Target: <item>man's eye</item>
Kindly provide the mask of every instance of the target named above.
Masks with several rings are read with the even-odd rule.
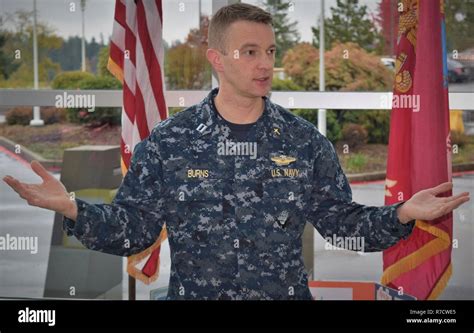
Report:
[[[270,54],[275,54],[276,53],[276,49],[271,49],[267,52]]]
[[[256,51],[252,50],[248,50],[243,53],[246,55],[252,56],[256,54]]]

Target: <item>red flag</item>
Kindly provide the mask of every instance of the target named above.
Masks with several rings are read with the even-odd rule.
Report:
[[[399,32],[397,49],[396,72],[391,118],[385,200],[386,205],[407,200],[418,191],[438,185],[451,180],[451,155],[445,38],[444,9],[442,0],[406,0],[401,2],[403,6],[399,21]],[[381,283],[394,288],[403,288],[403,292],[421,299],[434,299],[438,297],[446,285],[451,274],[452,213],[431,221],[417,220],[412,236],[383,252],[384,270]],[[450,191],[442,195],[451,196]]]
[[[162,5],[161,0],[116,0],[114,22],[108,65],[109,71],[123,83],[122,135],[121,142],[122,169],[124,176],[128,168],[135,145],[148,136],[155,125],[168,116],[164,96],[163,56],[162,33]],[[139,254],[129,257],[127,271],[131,275],[147,284],[155,280],[158,276],[160,243],[166,238],[166,232],[165,228],[153,246]],[[141,271],[135,267],[146,257],[150,257]]]

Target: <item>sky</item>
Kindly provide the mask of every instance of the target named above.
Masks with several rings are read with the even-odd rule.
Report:
[[[177,39],[183,41],[190,29],[198,27],[199,3],[201,3],[201,13],[211,15],[212,0],[163,0],[164,23],[163,28],[164,39],[170,44]],[[65,38],[69,36],[81,35],[81,13],[79,0],[37,0],[38,21],[47,23],[59,35]],[[102,34],[106,42],[112,33],[113,16],[115,0],[87,0],[85,14],[85,31],[86,39],[90,40],[93,36],[99,42]],[[320,13],[320,0],[293,0],[294,6],[294,11],[288,14],[291,21],[297,20],[302,41],[311,41],[312,37],[311,27],[317,24]],[[13,13],[19,9],[29,10],[33,9],[33,0],[0,0],[0,15],[4,16],[7,13]],[[379,0],[361,0],[361,3],[366,4],[370,11],[376,11]],[[331,6],[336,6],[336,0],[325,0],[325,14],[329,15]],[[259,5],[263,0],[245,0],[244,2]]]

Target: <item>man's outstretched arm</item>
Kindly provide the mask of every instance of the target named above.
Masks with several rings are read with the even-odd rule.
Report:
[[[312,190],[308,212],[308,221],[313,224],[322,236],[329,239],[335,235],[339,237],[362,237],[365,252],[381,251],[394,245],[401,239],[405,239],[412,233],[415,219],[431,220],[448,213],[470,199],[467,192],[451,197],[437,197],[435,196],[452,188],[452,183],[445,183],[433,188],[424,190],[417,193],[408,201],[392,205],[379,207],[367,206],[353,202],[351,189],[338,160],[336,153],[332,145],[326,138],[321,138],[321,147],[318,151],[314,168],[313,190]]]
[[[46,171],[46,170],[38,161],[31,161],[31,169],[42,178],[43,183],[39,184],[29,184],[23,183],[13,177],[8,175],[2,179],[18,193],[20,197],[27,201],[29,205],[43,208],[55,211],[75,221],[77,217],[77,205],[70,197],[66,189],[63,184]]]
[[[76,236],[87,248],[98,251],[123,256],[128,256],[142,251],[150,246],[155,242],[161,231],[164,224],[163,207],[165,201],[162,194],[161,169],[157,144],[150,136],[137,145],[134,152],[130,167],[120,187],[116,196],[111,204],[91,204],[79,199],[72,200],[62,183],[49,174],[36,160],[31,163],[32,168],[44,181],[40,184],[25,184],[10,176],[6,176],[2,179],[31,205],[55,211],[65,216],[63,223],[67,234]]]

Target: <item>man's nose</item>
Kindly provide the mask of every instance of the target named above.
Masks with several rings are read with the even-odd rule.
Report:
[[[258,69],[260,69],[271,70],[274,66],[275,59],[274,59],[273,55],[270,55],[266,53],[264,53],[263,56],[260,57],[258,65]]]

